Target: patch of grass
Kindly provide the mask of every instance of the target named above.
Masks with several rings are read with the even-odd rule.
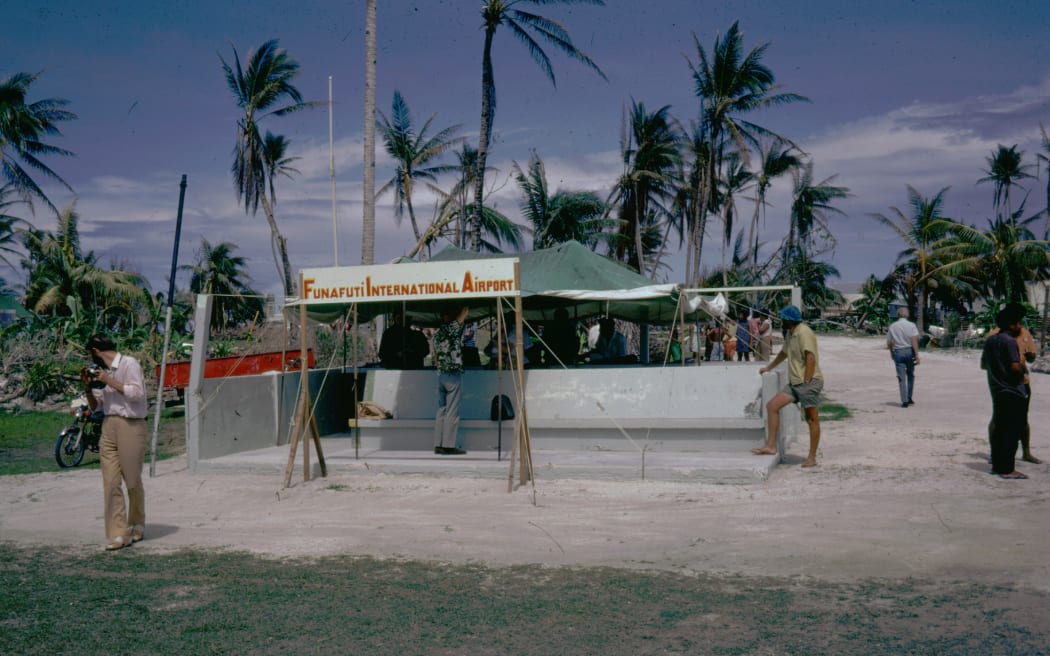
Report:
[[[838,421],[847,419],[851,417],[851,413],[848,407],[843,405],[829,402],[825,402],[820,405],[819,412],[819,418],[821,422],[830,421]]]
[[[64,411],[43,412],[32,411],[13,413],[0,412],[0,475],[27,474],[59,470],[53,454],[55,444],[62,429],[73,422],[73,417]],[[185,450],[184,408],[178,407],[163,409],[158,437],[158,460],[182,454]],[[98,467],[98,455],[88,451],[79,467]],[[153,417],[152,410],[147,422],[149,434],[152,437]]]
[[[304,652],[384,654],[518,654],[524,656],[579,653],[621,656],[644,654],[971,654],[1039,653],[1050,640],[1049,597],[1040,591],[985,586],[968,582],[872,580],[846,584],[772,577],[724,577],[602,568],[488,567],[344,557],[296,560],[264,559],[238,553],[187,550],[163,555],[139,546],[113,554],[55,549],[22,549],[0,542],[0,589],[19,591],[0,597],[0,654],[111,654],[116,644],[129,653],[208,653],[265,655]]]

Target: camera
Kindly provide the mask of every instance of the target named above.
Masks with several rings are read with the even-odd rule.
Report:
[[[83,369],[90,379],[89,388],[95,390],[105,388],[106,384],[98,379],[102,372],[102,368],[98,365],[93,363]]]

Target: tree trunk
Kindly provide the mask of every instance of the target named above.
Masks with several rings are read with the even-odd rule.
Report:
[[[924,283],[920,289],[918,300],[918,306],[916,310],[916,323],[921,337],[926,332],[925,325],[925,312],[927,297],[926,285]]]
[[[634,185],[635,203],[635,216],[634,237],[636,261],[636,266],[639,273],[644,276],[646,275],[644,257],[644,250],[642,238],[642,224],[646,212],[646,208],[643,202],[642,191],[637,184]]]
[[[286,239],[281,234],[277,225],[273,204],[264,193],[261,200],[271,232],[272,245],[274,250],[275,264],[282,279],[286,296],[296,296],[296,290],[293,283],[292,270],[288,256]]]
[[[494,34],[494,30],[487,29],[484,43],[483,60],[482,101],[479,144],[477,155],[474,215],[470,228],[471,234],[471,250],[475,252],[480,251],[480,236],[482,221],[485,173],[487,162],[487,150],[491,135],[494,106],[494,78],[491,59],[491,48]]]
[[[407,206],[414,236],[417,241],[421,238],[421,234],[418,225],[411,199],[411,180],[404,180],[403,184],[405,191],[405,202]]]
[[[376,80],[376,0],[366,0],[365,45],[365,76],[363,146],[363,176],[362,205],[363,209],[362,228],[362,255],[361,262],[364,266],[374,264],[375,238],[375,144]]]

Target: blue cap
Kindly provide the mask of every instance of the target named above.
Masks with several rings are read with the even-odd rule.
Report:
[[[787,305],[778,312],[778,317],[783,320],[798,323],[802,323],[802,317],[799,308],[793,305]]]

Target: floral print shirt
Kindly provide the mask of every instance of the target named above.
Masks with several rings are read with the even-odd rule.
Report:
[[[464,328],[463,324],[453,320],[442,325],[434,335],[434,345],[435,359],[438,371],[442,373],[459,373],[463,372],[462,343],[461,338]]]

